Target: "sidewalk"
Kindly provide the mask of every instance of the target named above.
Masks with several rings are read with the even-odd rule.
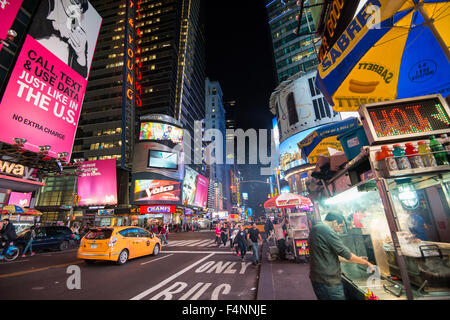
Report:
[[[268,259],[268,252],[269,246],[268,242],[264,241],[262,248],[261,264],[258,287],[257,300],[317,300],[310,282],[309,275],[309,263],[297,263],[290,261],[282,261],[278,260],[270,261]]]

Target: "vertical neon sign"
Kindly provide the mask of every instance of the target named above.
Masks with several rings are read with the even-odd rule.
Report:
[[[134,141],[134,130],[135,100],[135,35],[135,17],[136,13],[135,0],[126,0],[125,38],[124,41],[124,55],[123,78],[122,107],[122,138],[121,161],[121,167],[127,170],[126,165],[131,162],[132,149]]]
[[[136,36],[137,36],[135,49],[136,59],[136,85],[135,90],[136,88],[135,97],[135,102],[137,107],[142,107],[141,92],[141,81],[142,77],[141,72],[142,65],[141,58],[142,51],[138,41],[142,39],[142,34],[138,24],[141,20],[141,14],[140,12],[142,0],[139,0],[137,5],[136,28]]]

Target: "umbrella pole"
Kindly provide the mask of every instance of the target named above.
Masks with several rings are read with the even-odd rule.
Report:
[[[424,19],[426,24],[429,28],[433,34],[437,41],[441,47],[442,50],[446,56],[448,61],[450,62],[450,52],[446,44],[440,35],[434,24],[434,19],[431,19],[427,14],[423,7],[423,3],[421,3],[417,5],[417,9]]]

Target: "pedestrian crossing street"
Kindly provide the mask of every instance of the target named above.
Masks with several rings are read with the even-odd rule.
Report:
[[[217,243],[216,245],[215,239],[204,239],[198,240],[200,239],[196,239],[194,240],[171,240],[173,241],[168,240],[168,244],[163,244],[164,249],[165,248],[170,247],[202,247],[204,248],[213,247],[217,248]],[[227,242],[228,247],[229,249],[229,242]],[[223,244],[222,244],[220,248],[223,248]]]

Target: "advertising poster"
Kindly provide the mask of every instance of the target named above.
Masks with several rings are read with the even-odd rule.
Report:
[[[14,138],[26,139],[25,149],[35,152],[40,152],[39,146],[49,145],[51,148],[48,152],[51,157],[57,158],[59,153],[67,152],[70,157],[84,97],[90,67],[101,24],[101,18],[89,2],[75,4],[66,0],[59,1],[50,0],[42,2],[37,12],[11,75],[0,105],[0,140],[10,144],[14,143]]]
[[[150,122],[142,122],[140,130],[140,140],[166,140],[171,141],[174,143],[181,143],[183,136],[183,130],[175,126],[169,124]]]
[[[8,1],[2,0],[0,3],[0,17],[1,15],[0,24],[0,38],[5,39],[8,31],[9,31],[19,10],[21,6],[23,1],[21,0]],[[3,44],[0,42],[0,51],[2,48]]]
[[[196,196],[197,188],[197,178],[199,174],[194,170],[189,167],[185,166],[185,176],[183,184],[183,203],[189,205],[195,205]]]
[[[209,185],[209,180],[205,177],[199,174],[198,173],[197,182],[196,193],[195,200],[194,204],[199,207],[206,208],[207,206],[208,191]]]
[[[155,150],[150,150],[149,152],[149,156],[148,167],[152,168],[171,169],[177,169],[178,167],[178,158],[177,153],[168,152]]]
[[[135,180],[134,193],[134,201],[168,201],[177,202],[181,201],[181,183],[177,181],[159,180]]]
[[[77,177],[78,194],[80,197],[79,206],[106,205],[117,205],[117,190],[116,167],[116,159],[107,159],[105,160],[99,160],[83,162],[79,167],[82,172],[81,176]]]
[[[32,193],[27,193],[11,192],[10,195],[8,205],[16,205],[22,207],[28,207],[30,206],[30,202],[32,195]]]

